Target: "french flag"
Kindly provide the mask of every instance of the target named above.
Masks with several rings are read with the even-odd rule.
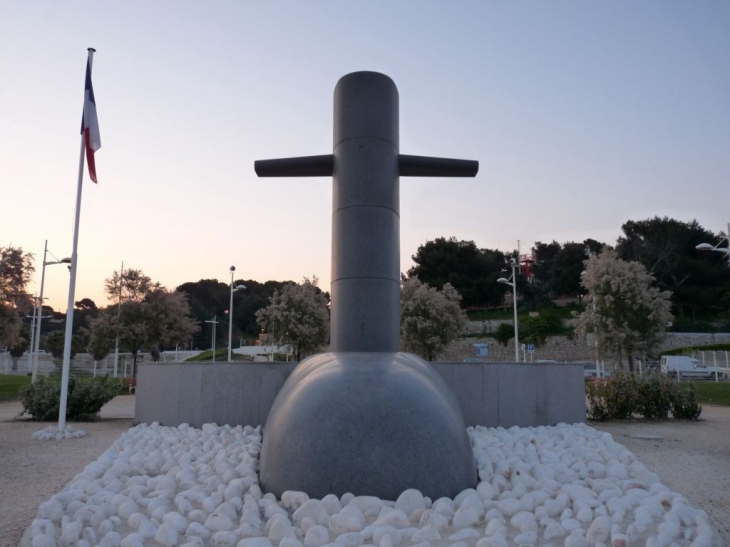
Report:
[[[93,182],[97,183],[96,169],[95,164],[94,154],[101,146],[100,135],[95,101],[91,77],[91,69],[90,60],[87,60],[83,113],[81,131],[84,137],[87,163],[90,177]]]

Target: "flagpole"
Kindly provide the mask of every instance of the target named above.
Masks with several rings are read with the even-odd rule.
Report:
[[[62,374],[58,429],[60,433],[65,432],[68,391],[73,323],[75,291],[77,268],[77,253],[83,176],[85,145],[84,135],[82,131],[80,146],[80,152],[76,204],[70,276],[66,322]],[[88,60],[89,70],[92,69],[94,49],[88,47]]]

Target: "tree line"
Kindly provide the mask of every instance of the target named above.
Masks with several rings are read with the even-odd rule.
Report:
[[[517,282],[521,308],[529,310],[545,309],[558,297],[582,298],[586,292],[598,303],[598,284],[587,282],[594,258],[609,250],[611,259],[642,265],[647,277],[640,278],[665,298],[668,309],[657,313],[664,319],[672,312],[678,321],[727,320],[730,307],[730,270],[721,255],[696,250],[698,243],[714,243],[724,236],[702,228],[696,221],[686,222],[656,217],[641,221],[627,221],[622,227],[622,234],[613,246],[589,238],[580,243],[536,242],[527,257],[523,256]],[[177,347],[209,348],[212,342],[212,319],[217,320],[216,347],[227,346],[230,297],[230,284],[211,279],[187,282],[170,291],[138,270],[130,269],[115,273],[104,282],[110,305],[100,308],[88,297],[75,302],[73,352],[85,349],[100,359],[118,343],[121,351],[130,351],[136,357],[143,348],[157,360],[161,351]],[[505,275],[507,261],[519,253],[480,248],[472,241],[461,241],[454,238],[438,238],[421,245],[413,256],[414,266],[405,273],[401,312],[404,347],[432,360],[460,330],[467,318],[463,311],[503,306],[506,287],[495,280]],[[302,282],[237,280],[233,284],[247,286],[233,295],[233,336],[239,344],[250,343],[264,333],[277,344],[293,344],[298,358],[307,355],[327,342],[329,295],[318,287],[316,278]],[[13,355],[22,355],[29,345],[30,332],[22,317],[31,313],[34,299],[25,290],[34,270],[32,255],[17,247],[0,247],[0,347],[7,347]],[[43,346],[59,356],[63,350],[63,314],[43,305],[43,316],[52,316],[43,322]],[[595,318],[578,323],[585,332],[600,331],[600,321]],[[605,339],[603,350],[608,351],[611,342]]]
[[[560,297],[574,298],[581,302],[585,290],[580,281],[589,253],[598,254],[604,248],[612,249],[621,260],[640,263],[653,278],[652,286],[671,293],[671,311],[684,329],[696,328],[706,321],[730,322],[730,270],[727,259],[720,253],[710,253],[695,249],[699,243],[717,244],[726,234],[717,234],[700,226],[696,220],[684,222],[666,217],[656,217],[640,221],[628,221],[621,226],[622,235],[612,245],[592,239],[576,242],[536,242],[528,255],[522,255],[520,275],[516,276],[522,310],[539,310]],[[449,282],[462,296],[462,305],[467,309],[488,309],[504,305],[505,288],[495,282],[497,278],[505,276],[507,259],[519,257],[517,251],[505,253],[499,250],[478,248],[474,242],[441,237],[421,245],[412,257],[415,264],[406,274],[439,289]]]

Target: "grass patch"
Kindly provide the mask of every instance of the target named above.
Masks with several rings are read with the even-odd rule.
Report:
[[[207,350],[199,354],[188,358],[184,362],[213,362],[213,354],[212,350]],[[221,348],[216,350],[215,355],[216,362],[227,362],[228,358],[228,352],[227,348]],[[243,355],[235,353],[232,353],[232,361],[250,361],[253,359],[249,356]]]
[[[730,406],[730,383],[725,382],[703,381],[694,383],[697,390],[698,400],[701,404],[708,404],[726,406]],[[683,386],[688,386],[687,382],[682,382]]]
[[[19,390],[31,384],[31,376],[21,375],[0,375],[0,402],[5,401],[20,400]],[[77,382],[86,382],[91,381],[92,376],[74,376]],[[61,379],[61,374],[46,376],[49,380],[60,383]],[[119,394],[126,394],[126,381],[123,386],[121,379],[120,382]]]
[[[21,389],[31,384],[31,377],[23,375],[0,375],[0,401],[20,400],[18,392]]]

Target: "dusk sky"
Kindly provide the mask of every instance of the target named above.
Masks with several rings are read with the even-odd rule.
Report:
[[[534,242],[600,240],[614,244],[623,222],[664,215],[720,232],[730,219],[730,4],[726,1],[556,2],[247,1],[12,2],[0,1],[0,246],[15,245],[35,254],[37,271],[28,290],[38,291],[44,239],[58,259],[71,254],[87,46],[96,48],[93,76],[102,145],[96,156],[99,185],[84,177],[76,300],[86,297],[106,306],[103,284],[123,261],[171,289],[184,282],[214,277],[228,283],[230,264],[237,266],[236,279],[296,280],[317,275],[324,290],[330,285],[331,179],[257,179],[252,166],[257,159],[332,153],[332,94],[338,79],[351,71],[370,70],[388,74],[400,89],[400,152],[479,160],[481,170],[475,179],[401,178],[401,270],[406,272],[419,245],[440,236],[469,240],[484,248],[529,250]],[[65,312],[69,279],[64,267],[46,268],[46,303]]]

